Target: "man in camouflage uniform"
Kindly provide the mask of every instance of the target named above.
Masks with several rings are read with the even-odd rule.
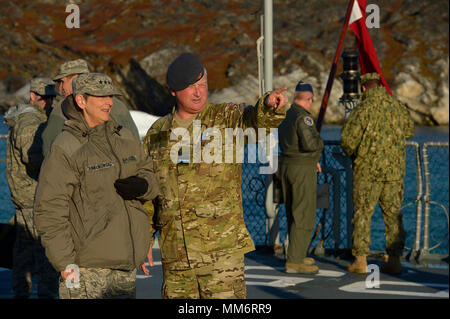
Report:
[[[162,291],[163,298],[246,298],[244,274],[244,254],[254,249],[254,244],[244,224],[241,191],[241,165],[233,161],[228,162],[219,154],[220,159],[209,164],[204,160],[196,160],[209,141],[205,138],[206,130],[217,129],[223,137],[226,128],[235,128],[277,127],[284,117],[284,106],[287,100],[283,89],[277,90],[260,98],[255,106],[246,107],[230,103],[218,104],[207,103],[208,88],[206,71],[196,55],[189,53],[183,53],[172,62],[168,69],[166,78],[171,94],[177,98],[176,106],[171,113],[156,121],[149,130],[144,141],[147,150],[154,163],[162,194],[155,206],[155,223],[160,232],[158,240],[161,251],[164,276]],[[179,153],[177,147],[179,136],[178,132],[183,131],[192,138],[188,146],[193,159],[176,158]],[[233,149],[233,145],[224,144],[222,149]],[[201,150],[195,148],[196,138]]]
[[[129,130],[121,126],[109,116],[113,103],[112,96],[117,94],[113,87],[111,79],[106,74],[86,73],[77,77],[73,82],[73,97],[67,98],[67,104],[63,104],[63,111],[68,117],[62,132],[56,137],[49,154],[45,157],[39,177],[34,206],[36,228],[41,237],[48,258],[57,271],[61,272],[60,291],[60,299],[97,298],[135,298],[136,288],[136,268],[142,266],[149,250],[150,242],[149,220],[142,202],[154,199],[159,192],[151,161],[146,155],[139,139]],[[72,280],[79,281],[78,286]]]
[[[41,135],[46,123],[48,113],[51,108],[53,98],[57,95],[52,79],[40,77],[31,80],[30,87],[30,104],[20,104],[10,109],[5,115],[5,123],[11,126],[8,135],[6,155],[7,155],[6,173],[11,195],[11,199],[16,209],[15,221],[16,225],[16,239],[13,251],[13,267],[12,284],[15,298],[29,298],[32,288],[32,275],[38,275],[38,297],[43,298],[55,298],[57,293],[57,273],[48,262],[38,237],[33,220],[33,201],[39,172],[43,157],[42,152],[42,142]]]
[[[285,201],[288,222],[289,240],[285,269],[286,273],[316,274],[319,270],[313,258],[306,257],[309,244],[315,223],[316,207],[317,172],[321,170],[319,162],[324,145],[311,116],[310,112],[313,101],[313,90],[311,85],[301,81],[297,84],[293,104],[287,112],[286,117],[278,128],[279,132],[279,142],[281,151],[280,164],[280,176],[282,187],[283,197]]]
[[[58,88],[63,97],[55,102],[46,127],[42,135],[44,156],[48,154],[51,146],[57,135],[61,132],[67,117],[62,111],[62,105],[68,96],[72,96],[72,82],[79,74],[88,73],[90,72],[86,61],[82,59],[77,59],[60,64],[58,75],[53,80],[57,82]],[[119,98],[113,97],[114,107],[111,112],[111,116],[121,125],[126,128],[131,130],[139,138],[138,130],[125,104]]]
[[[367,262],[366,257],[369,253],[370,237],[370,225],[375,206],[379,201],[385,225],[386,250],[389,257],[388,262],[380,267],[383,272],[397,274],[401,273],[401,267],[400,258],[403,251],[405,240],[405,233],[402,220],[401,206],[403,199],[403,181],[405,174],[405,141],[414,136],[414,124],[408,111],[404,105],[396,99],[390,96],[381,84],[378,73],[369,73],[361,76],[361,81],[363,93],[359,105],[351,113],[341,132],[342,141],[341,145],[345,153],[353,159],[353,170],[354,180],[353,199],[354,209],[352,238],[353,242],[352,253],[355,257],[355,261],[347,267],[349,272],[366,273],[367,269]]]

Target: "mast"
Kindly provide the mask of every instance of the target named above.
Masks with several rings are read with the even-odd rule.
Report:
[[[273,90],[273,0],[264,0],[264,80],[265,92]]]
[[[348,27],[351,14],[353,6],[354,0],[350,0],[348,4],[347,10],[339,41],[333,61],[329,75],[325,92],[323,97],[321,106],[318,118],[316,125],[318,131],[320,132],[322,124],[325,114],[333,83],[336,74],[338,62],[340,57],[343,45],[346,32]]]

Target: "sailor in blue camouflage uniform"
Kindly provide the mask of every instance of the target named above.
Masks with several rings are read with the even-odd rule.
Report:
[[[401,267],[400,258],[402,254],[405,242],[405,233],[402,220],[401,206],[404,192],[403,181],[405,174],[405,141],[414,136],[414,123],[404,104],[388,94],[385,88],[381,84],[379,74],[375,73],[368,73],[361,76],[361,83],[363,92],[360,103],[351,113],[341,132],[342,141],[341,145],[345,153],[353,159],[352,165],[354,178],[353,200],[354,208],[352,241],[353,245],[352,253],[356,260],[348,266],[348,272],[367,273],[367,256],[369,252],[371,219],[377,202],[379,202],[385,224],[386,250],[389,257],[388,262],[380,267],[383,272],[395,274],[401,273]]]

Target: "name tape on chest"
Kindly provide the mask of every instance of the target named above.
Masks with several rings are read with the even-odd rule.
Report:
[[[111,162],[105,162],[107,163],[102,163],[89,166],[87,168],[88,171],[95,171],[107,168],[113,167],[115,165]]]

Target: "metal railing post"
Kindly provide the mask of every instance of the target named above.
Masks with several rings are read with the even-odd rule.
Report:
[[[430,198],[431,193],[430,184],[430,179],[429,162],[428,157],[427,150],[429,146],[440,147],[448,147],[450,143],[446,142],[425,142],[422,146],[422,155],[424,168],[425,188],[424,200],[425,204],[424,220],[423,243],[423,248],[420,253],[419,260],[424,260],[430,251],[429,242],[430,232],[429,234],[430,220],[430,204],[433,203]],[[448,215],[447,217],[447,224],[448,222]],[[434,248],[438,246],[437,244]]]
[[[349,157],[337,152],[333,152],[333,155],[344,168],[346,179],[346,209],[347,231],[347,248],[350,249],[352,248],[352,237],[353,227],[352,223],[353,213],[353,197],[352,199],[353,191],[353,171],[351,165],[351,160]]]
[[[416,164],[417,186],[417,194],[415,202],[417,206],[416,209],[416,231],[413,249],[412,252],[412,258],[416,258],[420,251],[421,226],[422,212],[422,198],[423,194],[422,187],[423,183],[422,182],[422,172],[421,167],[420,156],[419,143],[411,141],[407,141],[405,146],[410,146],[414,148],[416,157]]]
[[[264,0],[264,80],[265,90],[269,91],[273,90],[273,4],[272,0]]]

